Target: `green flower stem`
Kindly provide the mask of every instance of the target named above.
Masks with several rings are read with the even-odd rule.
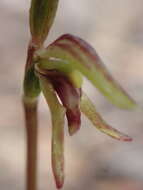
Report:
[[[46,77],[43,76],[39,74],[39,77],[42,91],[43,91],[45,97],[50,109],[52,120],[52,164],[53,172],[55,179],[57,188],[61,188],[63,186],[64,180],[64,125],[65,109],[59,102],[59,101],[51,84]]]
[[[91,101],[84,92],[81,98],[80,106],[81,110],[87,117],[97,129],[98,129],[102,132],[118,140],[125,141],[130,141],[132,140],[129,136],[125,135],[117,130],[108,125],[97,112],[95,107]]]
[[[27,153],[26,170],[26,190],[37,190],[37,133],[38,135],[37,129],[38,125],[37,114],[37,99],[31,99],[24,97],[23,99],[23,103],[25,115],[26,137],[27,135]]]

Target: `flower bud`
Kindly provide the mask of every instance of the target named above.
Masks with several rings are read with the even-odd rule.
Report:
[[[37,44],[39,45],[40,44],[42,45],[46,38],[53,23],[56,13],[59,0],[32,0],[31,4],[30,15],[30,29],[33,41]]]

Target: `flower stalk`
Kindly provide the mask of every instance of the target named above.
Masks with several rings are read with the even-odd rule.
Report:
[[[25,120],[26,132],[27,142],[26,167],[26,190],[37,190],[37,149],[38,141],[37,143],[38,133],[38,127],[37,110],[37,99],[30,101],[25,98],[23,98],[23,103],[25,115]]]

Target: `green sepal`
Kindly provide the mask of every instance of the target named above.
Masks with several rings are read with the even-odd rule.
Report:
[[[31,34],[34,42],[35,40],[36,42],[37,43],[42,44],[45,40],[53,23],[56,13],[58,5],[59,0],[32,0],[31,4],[30,13],[30,26]]]
[[[42,91],[50,109],[52,122],[52,165],[53,173],[54,175],[57,188],[62,188],[62,187],[64,183],[64,126],[65,112],[66,112],[64,107],[60,104],[56,94],[52,85],[47,78],[39,74],[40,83]]]

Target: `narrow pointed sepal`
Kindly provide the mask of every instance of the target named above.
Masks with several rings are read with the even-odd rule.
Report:
[[[112,137],[113,138],[114,138],[121,141],[133,141],[131,140],[133,139],[128,136],[122,133],[108,125],[102,118],[99,113],[97,113],[96,109],[92,102],[91,101],[85,93],[84,92],[81,98],[80,106],[81,110],[87,117],[97,129],[98,129],[102,132]]]
[[[64,122],[65,112],[65,108],[60,104],[54,89],[52,85],[49,80],[45,77],[39,74],[39,77],[42,91],[49,106],[51,114],[52,122],[52,167],[55,180],[57,188],[62,188],[62,187],[64,183]]]
[[[77,70],[83,74],[95,87],[97,87],[104,96],[115,105],[121,108],[128,109],[132,109],[136,107],[137,106],[135,102],[130,97],[120,86],[112,77],[108,71],[105,67],[100,58],[97,54],[95,50],[87,43],[83,40],[75,36],[68,34],[66,34],[57,39],[55,42],[48,46],[47,50],[44,51],[40,53],[39,58],[42,59],[48,58],[52,57],[60,59],[69,63],[71,68],[73,68]]]
[[[62,187],[64,183],[64,119],[65,111],[63,110],[61,111],[56,113],[54,117],[53,115],[52,122],[52,163],[53,173],[54,175],[57,188],[62,188]]]

